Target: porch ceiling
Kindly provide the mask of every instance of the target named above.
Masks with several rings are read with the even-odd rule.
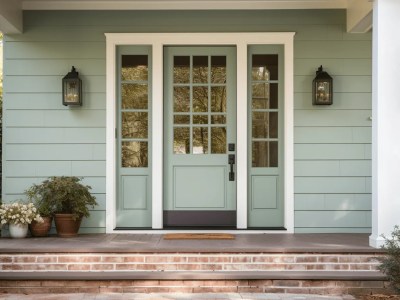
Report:
[[[25,10],[222,10],[226,9],[233,10],[262,10],[285,9],[347,9],[348,32],[365,32],[371,29],[372,23],[371,13],[372,9],[372,0],[15,0],[11,1],[7,0],[0,0],[0,31],[6,34],[22,33],[23,29],[22,20],[22,12]]]

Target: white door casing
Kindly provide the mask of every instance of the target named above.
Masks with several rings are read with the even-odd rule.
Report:
[[[152,121],[151,125],[152,137],[152,229],[162,229],[163,219],[163,90],[163,47],[169,45],[232,45],[236,47],[237,53],[237,208],[237,229],[247,229],[247,176],[248,172],[247,133],[247,59],[248,45],[284,45],[284,51],[284,174],[284,178],[285,228],[287,233],[294,233],[294,164],[293,131],[293,44],[294,32],[281,32],[277,33],[106,33],[106,151],[106,233],[115,233],[116,217],[116,146],[115,139],[116,117],[116,49],[118,45],[150,45],[152,49],[153,68],[152,77]],[[140,233],[160,233],[156,230],[146,231],[132,230],[131,232]],[[124,230],[124,234],[131,231]],[[246,234],[250,231],[241,231]]]

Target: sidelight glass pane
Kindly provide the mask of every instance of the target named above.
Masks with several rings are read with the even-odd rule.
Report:
[[[173,146],[174,154],[189,154],[190,152],[190,128],[188,127],[177,127],[175,128],[174,129],[174,142]]]
[[[266,142],[268,141],[256,141],[252,143],[252,167],[278,167],[278,156],[279,158],[278,149],[278,142],[276,141]]]
[[[252,167],[268,167],[268,142],[264,141],[255,141],[257,142],[252,142]]]
[[[193,124],[208,124],[208,115],[194,115],[193,118]]]
[[[273,141],[269,143],[270,150],[269,155],[269,166],[272,167],[278,167],[278,143],[277,141]]]
[[[265,81],[272,80],[278,80],[278,55],[274,54],[270,55],[252,55],[252,79],[255,80]]]
[[[147,109],[148,105],[148,85],[146,84],[122,84],[121,89],[122,105],[122,109]]]
[[[122,167],[148,167],[148,143],[139,141],[126,141],[122,143],[121,147],[122,153],[122,162],[121,160]]]
[[[212,56],[211,59],[211,82],[214,83],[226,83],[226,56]]]
[[[222,154],[226,153],[226,128],[224,127],[212,127],[211,130],[211,153],[216,154]]]
[[[207,83],[208,81],[208,57],[206,56],[193,56],[193,83]]]
[[[208,152],[208,127],[194,127],[193,130],[193,154],[207,154]]]
[[[174,124],[190,124],[190,115],[174,115]]]
[[[190,88],[188,87],[174,87],[174,112],[189,112],[190,110]]]
[[[174,56],[173,80],[174,83],[189,83],[190,81],[190,57],[188,56]]]
[[[226,116],[224,115],[212,115],[211,118],[211,124],[226,124]]]
[[[193,112],[207,112],[208,110],[208,87],[206,86],[196,86],[198,87],[193,87]]]
[[[148,81],[148,55],[122,55],[121,77],[123,81]]]
[[[214,112],[226,112],[227,98],[226,93],[226,89],[225,85],[220,87],[211,87],[211,111]]]
[[[252,137],[255,138],[267,138],[268,136],[268,125],[269,123],[268,112],[253,112],[252,115]]]
[[[278,113],[276,112],[270,112],[269,115],[269,137],[272,138],[278,138]]]
[[[122,138],[148,138],[148,112],[122,112]]]
[[[252,109],[278,109],[278,84],[274,83],[257,83],[252,85]]]

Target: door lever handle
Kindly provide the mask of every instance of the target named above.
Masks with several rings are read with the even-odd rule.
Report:
[[[233,154],[229,154],[228,157],[228,163],[230,164],[229,181],[235,181],[234,165],[235,163],[235,155]]]

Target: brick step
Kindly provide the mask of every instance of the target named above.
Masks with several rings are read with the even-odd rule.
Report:
[[[333,253],[328,254],[314,253],[285,253],[281,254],[261,253],[133,253],[42,253],[2,253],[0,257],[0,270],[9,272],[30,271],[63,271],[67,272],[82,271],[100,272],[109,271],[157,271],[161,272],[178,271],[217,271],[221,272],[264,271],[345,271],[349,272],[358,271],[376,271],[379,264],[376,257],[383,254],[370,253],[365,254]]]
[[[374,272],[345,272],[341,271],[325,272],[300,272],[286,271],[284,272],[234,272],[227,274],[219,274],[223,272],[12,272],[0,273],[0,293],[18,293],[33,294],[38,293],[42,294],[51,293],[284,293],[330,295],[364,295],[373,293],[388,294],[392,292],[381,274]]]
[[[91,272],[57,272],[59,271],[45,272],[35,271],[33,272],[25,271],[23,272],[0,272],[0,280],[266,280],[334,280],[367,281],[384,280],[385,276],[381,273],[377,271],[354,271],[350,272],[346,271],[249,271],[219,272],[218,271],[210,272],[197,272],[173,271],[161,272],[119,271]]]

